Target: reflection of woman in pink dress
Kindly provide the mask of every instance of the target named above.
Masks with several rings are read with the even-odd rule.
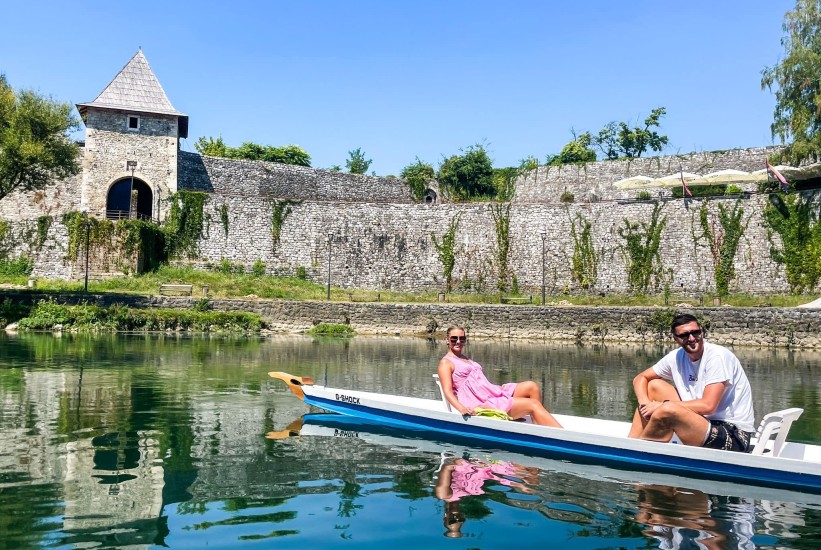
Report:
[[[445,536],[452,538],[462,537],[461,528],[465,520],[459,504],[460,498],[484,494],[483,483],[490,480],[525,493],[534,492],[523,481],[533,484],[538,483],[538,470],[521,466],[511,462],[485,462],[477,459],[461,458],[448,458],[440,467],[435,493],[437,497],[445,502],[445,511],[443,522],[446,529]]]
[[[490,383],[483,373],[481,365],[463,355],[466,338],[464,328],[452,325],[447,331],[446,337],[449,350],[439,363],[438,373],[444,394],[450,404],[462,415],[474,415],[476,406],[504,411],[515,419],[530,415],[534,423],[555,427],[562,427],[542,404],[540,398],[541,392],[538,384],[532,381],[505,384],[501,386]]]

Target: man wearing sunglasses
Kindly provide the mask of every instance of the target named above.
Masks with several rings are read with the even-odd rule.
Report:
[[[629,437],[664,442],[669,442],[675,432],[682,444],[719,449],[746,452],[750,451],[750,439],[754,431],[754,413],[750,387],[747,377],[736,356],[727,348],[704,341],[705,331],[694,315],[682,314],[675,317],[671,325],[672,336],[681,348],[667,354],[658,363],[634,377],[633,384],[639,406],[635,413]]]

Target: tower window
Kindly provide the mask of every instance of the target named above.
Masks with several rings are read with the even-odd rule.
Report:
[[[140,117],[138,116],[128,116],[128,129],[134,131],[139,130],[140,126]]]

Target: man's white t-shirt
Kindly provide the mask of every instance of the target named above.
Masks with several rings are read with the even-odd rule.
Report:
[[[698,399],[703,397],[704,388],[710,384],[728,382],[714,414],[704,415],[708,420],[721,420],[735,425],[742,430],[748,432],[755,432],[755,421],[751,391],[748,379],[737,357],[726,347],[704,342],[704,353],[699,361],[692,362],[683,348],[671,351],[652,367],[654,371],[661,378],[672,381],[676,388],[682,401]]]

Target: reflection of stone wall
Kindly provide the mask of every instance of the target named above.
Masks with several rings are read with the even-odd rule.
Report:
[[[137,441],[140,457],[138,466],[114,471],[95,469],[94,459],[96,448],[89,439],[82,439],[69,443],[66,450],[66,474],[62,484],[65,504],[64,530],[97,529],[108,526],[115,526],[146,519],[155,519],[160,517],[162,511],[163,471],[158,442],[144,433],[140,433]],[[121,482],[114,484],[114,477],[123,476]]]

